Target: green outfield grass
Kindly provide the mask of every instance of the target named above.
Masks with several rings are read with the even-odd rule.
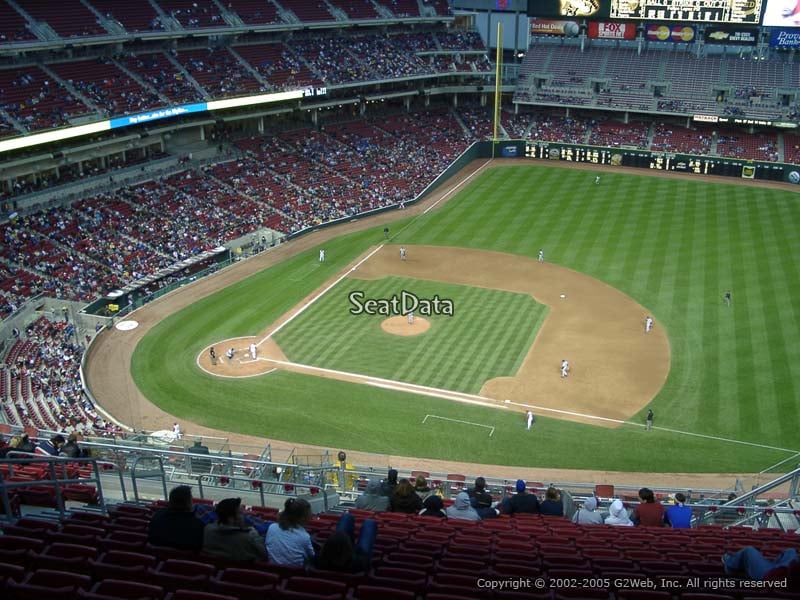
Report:
[[[487,379],[516,373],[547,313],[547,308],[526,295],[487,289],[393,277],[388,277],[377,281],[347,279],[282,330],[275,339],[290,360],[304,364],[476,394]],[[387,299],[405,290],[422,298],[432,298],[436,295],[454,301],[454,316],[437,315],[427,316],[432,328],[419,336],[402,337],[382,331],[380,324],[387,317],[380,315],[350,315],[353,305],[347,298],[352,290],[363,291],[366,298]]]
[[[476,247],[532,256],[543,246],[546,259],[586,273],[624,291],[652,312],[668,331],[673,364],[664,389],[652,403],[657,426],[789,449],[798,448],[800,323],[792,306],[800,287],[800,269],[795,258],[800,250],[800,214],[797,193],[715,183],[607,173],[596,186],[594,174],[576,169],[524,166],[489,169],[446,205],[414,221],[393,224],[397,243]],[[270,438],[391,454],[504,464],[647,471],[757,471],[792,455],[787,452],[662,431],[645,432],[631,425],[614,430],[538,417],[535,434],[525,435],[521,415],[283,372],[240,381],[222,380],[201,373],[194,357],[210,342],[260,331],[383,236],[380,228],[343,237],[326,244],[328,261],[318,268],[314,249],[192,305],[156,326],[137,347],[131,368],[138,385],[149,398],[170,413],[211,426]],[[496,426],[494,437],[484,436],[483,429],[448,422],[420,425],[426,413]],[[731,289],[734,303],[729,309],[721,300],[724,289]]]

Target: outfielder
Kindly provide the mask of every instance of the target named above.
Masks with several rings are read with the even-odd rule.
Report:
[[[535,421],[533,413],[529,410],[526,414],[526,418],[527,430],[531,429]]]
[[[324,249],[320,249],[319,254],[319,262],[324,262],[325,260],[325,251]]]

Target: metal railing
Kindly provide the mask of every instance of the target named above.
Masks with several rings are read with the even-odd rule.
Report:
[[[800,525],[800,510],[796,510],[793,504],[800,496],[800,466],[794,470],[719,505],[708,507],[707,511],[696,519],[696,525],[717,524],[722,521],[728,526],[741,526],[757,528],[766,527],[774,527],[784,530],[796,528]],[[774,491],[787,486],[788,490],[779,494],[781,498],[776,500]]]
[[[14,519],[14,507],[11,500],[13,490],[29,489],[34,486],[41,487],[52,486],[56,507],[62,517],[66,511],[64,493],[70,484],[95,485],[97,495],[96,502],[100,511],[107,512],[101,477],[101,472],[114,471],[118,476],[123,501],[127,501],[127,494],[121,470],[114,463],[90,458],[76,458],[42,457],[22,452],[11,451],[3,462],[8,468],[7,474],[0,471],[0,496],[3,512],[8,519]],[[47,468],[47,477],[21,481],[9,481],[18,475],[21,467],[44,464]],[[70,477],[66,468],[87,463],[92,469],[92,476]]]

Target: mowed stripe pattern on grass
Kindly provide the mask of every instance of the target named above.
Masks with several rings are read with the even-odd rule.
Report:
[[[274,337],[289,359],[295,362],[463,392],[477,393],[486,380],[515,373],[529,349],[548,309],[527,295],[494,290],[392,277],[374,281],[347,278]],[[422,298],[432,299],[434,295],[453,300],[455,311],[453,317],[442,315],[425,316],[431,323],[431,329],[421,335],[404,337],[384,332],[380,326],[386,315],[353,315],[349,312],[353,305],[347,298],[353,290],[364,291],[364,298],[387,299],[406,290]],[[416,317],[424,316],[417,310]]]
[[[793,303],[800,293],[800,272],[795,258],[800,250],[798,196],[784,191],[690,180],[638,176],[632,174],[603,174],[600,186],[594,184],[594,173],[569,169],[525,166],[491,168],[452,202],[412,224],[400,237],[398,243],[467,246],[535,256],[541,246],[547,260],[584,272],[620,289],[644,305],[668,330],[672,351],[672,368],[666,385],[653,404],[660,425],[787,447],[795,447],[800,408],[797,383],[800,372],[800,326]],[[732,290],[733,306],[726,308],[721,297],[726,289]]]

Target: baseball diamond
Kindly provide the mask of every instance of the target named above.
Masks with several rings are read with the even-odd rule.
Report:
[[[90,356],[89,381],[98,396],[119,419],[151,428],[175,414],[198,431],[218,429],[256,437],[388,454],[487,464],[643,471],[743,472],[774,464],[796,453],[794,430],[799,408],[792,382],[796,375],[791,342],[797,325],[791,315],[791,299],[798,284],[791,253],[796,250],[794,194],[781,189],[606,170],[600,187],[586,170],[494,160],[491,164],[474,163],[458,176],[481,172],[454,196],[450,186],[404,214],[385,214],[299,239],[277,250],[259,265],[249,261],[154,302],[135,313],[141,326],[130,332],[112,332]],[[481,379],[482,365],[463,359],[492,342],[491,326],[470,347],[443,346],[433,358],[420,355],[442,320],[456,317],[430,317],[431,329],[422,336],[400,337],[382,333],[377,316],[375,335],[385,335],[383,354],[353,338],[346,294],[341,295],[341,315],[328,322],[339,286],[378,284],[388,276],[421,282],[427,294],[442,284],[525,293],[551,308],[540,330],[504,359],[513,367],[510,373]],[[413,434],[417,423],[427,414],[496,426],[491,442],[476,446],[455,429],[445,442]],[[254,340],[259,344],[258,361],[214,368],[203,363],[209,346],[232,338],[243,348]],[[459,386],[426,379],[426,371],[457,381],[482,380],[475,396],[492,402],[453,402]],[[325,243],[326,263],[297,282],[287,283],[292,273],[317,260],[318,244]],[[536,435],[519,439],[522,414],[532,405],[537,415]],[[298,347],[294,341],[305,327],[319,328],[321,358],[313,359],[313,333]],[[103,376],[129,361],[136,386]],[[297,311],[340,276],[346,277],[294,320]],[[657,426],[645,432],[647,406],[659,415]],[[383,223],[400,216],[384,249]],[[726,311],[721,294],[730,286],[737,301]],[[561,381],[557,365],[568,357],[571,377]],[[396,245],[409,247],[409,261],[396,260]],[[648,314],[655,320],[652,332],[645,335],[644,320]],[[360,374],[373,380],[366,385],[347,379]],[[546,251],[544,264],[536,259],[540,247]],[[503,345],[489,353],[503,356]],[[506,277],[514,269],[523,276]]]

